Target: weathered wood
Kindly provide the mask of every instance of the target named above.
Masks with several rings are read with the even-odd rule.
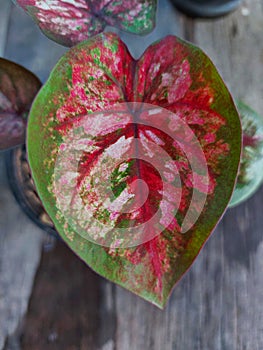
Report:
[[[24,13],[24,11],[16,6],[12,6],[9,32],[8,30],[7,44],[5,52],[5,57],[18,63],[24,66],[33,72],[44,82],[47,78],[51,70],[61,56],[66,50],[65,48],[53,42],[46,37],[42,33],[29,16]]]
[[[9,18],[10,18],[11,5],[11,1],[9,0],[1,0],[0,5],[0,35],[0,56],[3,56],[6,44],[7,34]]]
[[[262,257],[263,245],[261,205],[263,194],[263,188],[257,194],[243,205],[228,211],[189,272],[176,287],[169,303],[163,313],[120,288],[116,286],[116,300],[117,330],[114,342],[115,349],[149,349],[182,350],[186,349],[215,350],[227,349],[225,350],[263,349],[263,270]],[[263,86],[262,82],[263,72],[262,56],[263,48],[262,31],[263,25],[262,1],[254,0],[244,4],[236,13],[217,21],[185,21],[187,38],[193,39],[212,57],[235,96],[242,98],[259,112],[263,111]],[[244,16],[249,10],[250,16]]]
[[[205,51],[211,58],[221,73],[224,79],[234,96],[243,100],[255,109],[262,114],[263,102],[262,96],[263,96],[262,70],[263,64],[263,0],[254,0],[252,1],[244,1],[242,6],[234,13],[231,16],[211,22],[203,21],[196,21],[194,33],[195,40]]]
[[[0,153],[1,170],[0,175],[1,182],[0,183],[0,350],[16,330],[27,309],[28,302],[31,292],[33,281],[40,257],[42,242],[42,231],[39,229],[26,217],[17,204],[8,186],[3,161],[4,153]]]
[[[0,153],[0,349],[2,349],[15,332],[20,322],[26,311],[28,302],[32,287],[34,277],[40,256],[41,245],[42,238],[40,230],[35,227],[20,210],[13,197],[9,189],[6,177],[4,162],[4,152]],[[0,4],[0,55],[3,55],[7,40],[9,17],[11,6],[11,2],[7,0],[3,0]]]
[[[35,283],[34,292],[31,299],[26,325],[22,335],[22,348],[43,350],[50,349],[94,349],[97,342],[97,338],[99,329],[99,301],[100,295],[99,291],[100,277],[96,274],[86,267],[87,266],[60,241],[54,250],[44,254],[40,267],[41,273],[38,273]]]
[[[9,188],[6,177],[4,162],[4,154],[3,151],[0,155],[0,259],[0,349],[3,349],[5,343],[5,349],[16,349],[19,344],[17,330],[20,323],[27,309],[29,299],[31,292],[36,270],[40,260],[43,238],[43,232],[30,221],[21,210],[17,204]],[[45,44],[48,40],[41,35],[28,16],[24,15],[22,11],[11,5],[11,0],[1,0],[0,7],[0,52],[4,57],[9,58],[21,64],[38,73],[42,74],[42,80],[48,73],[51,65],[54,65],[60,52],[65,50],[57,47],[54,49],[57,54],[56,58]],[[39,46],[33,46],[28,49],[25,44],[28,39]],[[37,51],[43,42],[44,38],[44,51],[38,56]],[[11,21],[9,21],[9,15],[11,9]],[[43,63],[47,61],[47,66]],[[26,23],[30,23],[29,27]]]

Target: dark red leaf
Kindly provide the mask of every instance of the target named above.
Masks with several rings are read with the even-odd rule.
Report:
[[[0,57],[0,149],[4,149],[24,143],[25,139],[26,120],[32,102],[41,85],[41,83],[35,75],[21,66]]]

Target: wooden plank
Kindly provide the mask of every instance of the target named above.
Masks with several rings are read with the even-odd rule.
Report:
[[[3,349],[4,345],[15,332],[25,313],[30,295],[35,274],[41,254],[42,238],[42,231],[35,226],[23,213],[11,193],[7,183],[4,164],[4,153],[0,153],[0,212],[0,349]]]
[[[7,349],[12,348],[19,343],[17,331],[20,323],[26,311],[36,271],[40,260],[43,238],[43,231],[41,230],[26,217],[16,203],[7,183],[4,162],[4,153],[0,153],[1,166],[0,179],[0,235],[0,350],[6,345]],[[64,49],[55,45],[55,50],[49,49],[46,38],[41,34],[30,18],[18,8],[12,5],[10,0],[1,0],[0,7],[0,51],[5,47],[4,57],[9,58],[19,63],[36,72],[43,80],[48,74],[51,66],[56,62],[57,58]],[[12,14],[11,21],[8,22],[10,8]],[[38,51],[43,46],[43,51],[38,55]],[[9,31],[6,30],[9,23]]]
[[[72,349],[99,349],[110,350],[114,339],[116,330],[115,299],[114,295],[115,287],[112,283],[105,281],[99,276],[93,272],[65,245],[61,242],[58,242],[54,250],[44,253],[41,264],[38,271],[27,315],[20,333],[21,339],[21,345],[24,350],[29,349],[47,350]]]
[[[26,324],[21,335],[22,342],[21,345],[23,349],[36,349],[40,350],[53,349],[95,349],[98,337],[99,327],[100,289],[100,277],[96,274],[86,267],[87,266],[60,241],[54,250],[44,254],[36,280],[33,294],[30,303]]]
[[[116,287],[117,330],[114,345],[116,349],[154,349],[177,350],[192,349],[209,350],[234,349],[238,350],[263,348],[263,270],[262,259],[263,245],[261,205],[263,196],[263,188],[245,204],[228,211],[189,272],[176,287],[167,308],[162,312],[120,288]],[[263,24],[262,1],[254,0],[244,4],[236,13],[222,19],[213,21],[186,21],[185,33],[188,39],[194,39],[212,57],[232,91],[237,96],[242,98],[259,112],[263,111],[263,86],[262,82],[263,72],[262,56],[263,48],[262,32]],[[250,16],[243,16],[249,12]]]
[[[252,1],[244,1],[242,6],[232,15],[224,19],[220,19],[212,22],[200,21],[195,24],[195,40],[205,51],[211,58],[218,68],[227,84],[234,96],[242,99],[249,104],[260,113],[262,114],[263,102],[262,96],[263,96],[262,70],[263,62],[263,0],[254,0]]]
[[[0,50],[0,56],[3,56],[6,44],[7,35],[8,29],[8,25],[10,16],[11,6],[11,1],[9,0],[1,0],[0,5]]]
[[[8,34],[8,44],[5,51],[5,57],[18,63],[24,66],[33,72],[44,82],[48,77],[51,70],[61,56],[67,49],[57,44],[44,36],[37,26],[32,20],[30,16],[26,15],[24,11],[16,6],[12,7],[10,22],[10,28]]]
[[[27,305],[31,291],[34,277],[40,256],[42,234],[21,211],[14,199],[8,187],[5,170],[4,161],[4,152],[0,153],[0,349],[11,344],[11,340],[12,336],[16,331],[22,318],[26,311]],[[10,0],[2,0],[0,4],[0,55],[3,56],[7,41],[7,37],[11,5]],[[16,342],[13,340],[13,349]]]

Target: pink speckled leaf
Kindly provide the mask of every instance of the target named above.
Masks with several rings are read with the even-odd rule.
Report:
[[[29,13],[40,28],[49,38],[65,46],[72,46],[86,39],[103,31],[107,25],[113,26],[123,30],[137,34],[146,34],[152,31],[155,25],[156,4],[156,0],[126,0],[122,1],[110,0],[73,0],[69,1],[65,0],[13,0],[19,5],[28,13]]]
[[[161,307],[165,304],[173,286],[188,269],[224,212],[232,193],[238,168],[241,144],[241,131],[239,117],[228,90],[210,60],[200,49],[173,36],[169,36],[150,46],[138,61],[133,59],[122,41],[115,34],[107,33],[97,36],[73,48],[61,59],[34,103],[30,117],[28,137],[28,150],[30,163],[37,188],[46,209],[62,237],[81,258],[97,272]]]
[[[41,84],[37,77],[32,73],[19,65],[7,60],[0,58],[0,150],[16,146],[25,142],[26,119],[32,102],[41,85]]]

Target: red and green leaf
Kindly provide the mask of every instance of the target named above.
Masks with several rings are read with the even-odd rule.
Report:
[[[237,101],[237,107],[240,114],[243,134],[243,142],[242,153],[239,172],[234,193],[229,206],[231,207],[240,204],[254,194],[263,181],[263,117],[259,115],[247,105],[240,101]]]
[[[90,267],[103,276],[119,284],[163,308],[174,285],[188,269],[225,211],[233,191],[239,163],[241,144],[241,130],[239,117],[231,97],[227,89],[211,61],[200,49],[173,36],[169,36],[151,45],[139,60],[134,60],[123,42],[115,34],[105,33],[80,44],[69,51],[59,62],[52,72],[49,79],[35,100],[30,116],[28,135],[28,156],[37,188],[46,209],[63,239]],[[145,222],[152,216],[157,215],[162,232],[155,236],[155,226],[149,227],[143,234],[153,238],[133,247],[120,247],[118,237],[107,247],[91,241],[76,229],[58,205],[59,189],[54,186],[54,173],[59,152],[66,153],[72,144],[83,152],[76,174],[70,160],[63,165],[65,176],[61,184],[67,186],[74,177],[84,205],[84,219],[86,209],[87,227],[96,219],[111,226],[110,234],[114,235],[120,227],[127,229]],[[110,177],[113,195],[117,198],[131,192],[134,181],[142,181],[148,185],[148,194],[138,190],[138,198],[132,215],[101,210],[101,204],[97,204],[96,211],[91,208],[97,200],[93,195],[101,183],[89,179],[100,173],[103,178]],[[186,125],[197,138],[206,162],[209,180],[206,187],[201,174],[194,171],[187,154],[191,154],[189,135],[182,128],[178,139],[179,120]],[[195,189],[198,193],[207,192],[206,200],[197,220],[187,232],[182,232],[182,225],[191,206]],[[141,143],[133,152],[134,157],[127,159],[124,165],[119,163],[113,171],[108,170],[113,164],[105,163],[105,155],[110,153],[116,156],[124,150],[123,143],[133,139]],[[163,131],[161,114],[146,113],[148,107],[165,110],[177,118],[177,122],[170,121],[166,126],[167,133]],[[169,160],[163,160],[166,171],[161,174],[157,171],[164,151]],[[146,104],[144,112],[130,109],[129,103]],[[151,154],[152,162],[143,161],[139,154]],[[127,104],[121,118],[113,114]],[[73,212],[78,210],[73,201]],[[200,209],[197,202],[194,212]],[[176,182],[179,173],[181,183]],[[82,128],[82,133],[77,132]]]
[[[69,1],[61,0],[13,0],[19,5],[29,14],[39,26],[43,33],[51,39],[65,46],[72,46],[86,39],[103,31],[107,25],[116,27],[123,30],[137,34],[146,34],[152,31],[155,25],[156,6],[156,0],[126,0],[122,1],[110,0],[73,0]]]
[[[6,149],[21,144],[25,143],[25,133],[28,113],[34,98],[40,88],[41,84],[37,77],[32,73],[23,67],[0,57],[0,150]]]

